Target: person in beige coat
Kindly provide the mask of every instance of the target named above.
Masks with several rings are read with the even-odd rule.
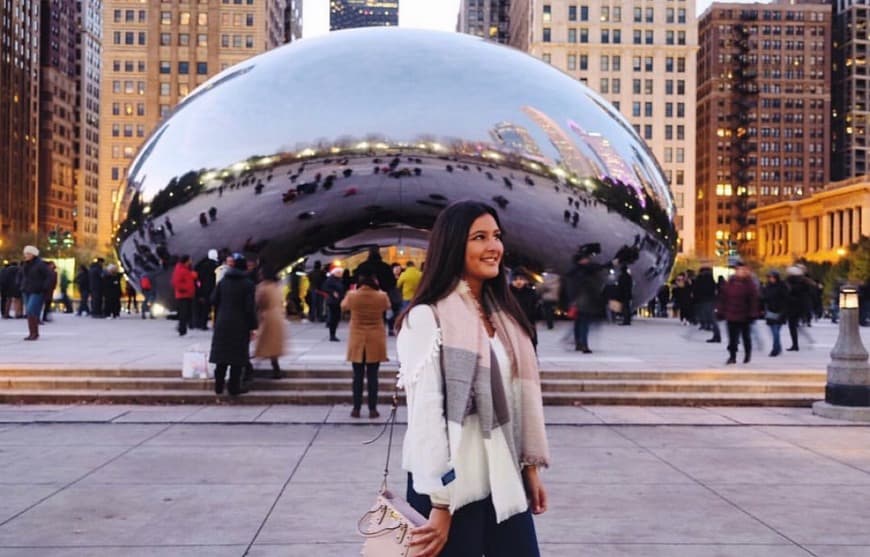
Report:
[[[280,283],[273,271],[263,269],[261,273],[261,280],[256,287],[255,296],[255,302],[258,315],[259,328],[256,334],[256,341],[254,354],[256,358],[270,358],[274,378],[281,378],[282,374],[278,359],[284,352],[284,336],[285,326],[284,322],[283,299]]]
[[[369,418],[375,418],[379,416],[377,409],[378,389],[378,374],[380,362],[387,361],[387,338],[384,317],[385,312],[390,308],[390,300],[386,293],[379,290],[376,277],[370,275],[360,275],[358,279],[358,289],[347,294],[341,304],[341,309],[351,313],[347,351],[347,360],[352,363],[354,375],[353,382],[353,409],[350,416],[360,418],[364,374],[368,385]]]

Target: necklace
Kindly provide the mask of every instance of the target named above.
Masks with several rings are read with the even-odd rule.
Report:
[[[476,297],[472,295],[471,297],[474,303],[479,315],[481,319],[484,323],[486,328],[490,330],[495,334],[496,329],[490,315],[485,312]]]

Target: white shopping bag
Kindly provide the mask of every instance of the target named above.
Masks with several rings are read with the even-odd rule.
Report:
[[[207,360],[207,354],[200,349],[199,345],[193,345],[188,350],[183,353],[182,370],[182,377],[186,379],[209,379],[214,377],[213,371]]]

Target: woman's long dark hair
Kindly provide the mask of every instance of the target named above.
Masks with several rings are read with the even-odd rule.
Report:
[[[414,306],[422,304],[433,305],[450,294],[457,286],[462,277],[465,265],[466,246],[470,228],[476,219],[487,214],[491,215],[501,230],[500,221],[496,210],[487,204],[473,201],[459,201],[450,205],[439,214],[432,228],[424,266],[425,271],[415,295],[405,311],[395,324],[398,331],[407,315]],[[498,310],[510,315],[530,338],[534,338],[533,328],[509,288],[506,269],[502,258],[497,276],[484,282],[483,287],[484,303],[490,300],[497,306],[486,310]]]

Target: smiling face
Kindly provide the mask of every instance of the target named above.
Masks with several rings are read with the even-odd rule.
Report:
[[[504,249],[501,238],[502,234],[495,219],[489,214],[485,214],[475,220],[470,227],[466,242],[466,248],[463,277],[467,280],[480,281],[480,282],[494,278],[498,276]]]

